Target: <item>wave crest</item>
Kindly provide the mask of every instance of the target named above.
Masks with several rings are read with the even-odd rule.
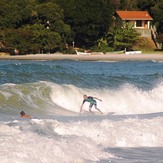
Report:
[[[151,90],[143,90],[129,84],[126,84],[116,89],[108,89],[110,88],[102,89],[96,89],[80,88],[73,85],[65,85],[67,84],[60,85],[55,83],[49,82],[40,81],[35,83],[17,84],[9,84],[1,85],[0,89],[0,93],[1,113],[11,114],[18,114],[18,111],[25,110],[31,113],[36,113],[40,115],[51,115],[55,114],[64,115],[74,115],[75,113],[79,113],[80,107],[83,100],[83,94],[85,94],[96,97],[102,99],[102,102],[97,101],[98,106],[104,113],[113,112],[117,114],[139,114],[150,113],[163,112],[162,107],[163,103],[162,99],[163,93],[163,85],[161,83]],[[88,111],[89,104],[85,102],[83,109],[84,110]]]

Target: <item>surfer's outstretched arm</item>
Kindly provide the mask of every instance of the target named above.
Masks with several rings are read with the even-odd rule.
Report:
[[[93,97],[93,98],[98,100],[101,101],[102,101],[102,100],[96,97]]]

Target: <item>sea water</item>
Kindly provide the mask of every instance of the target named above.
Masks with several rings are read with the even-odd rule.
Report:
[[[60,61],[0,61],[0,163],[99,163],[162,163],[163,161],[163,62],[147,61],[95,62],[62,60]],[[104,115],[99,115],[93,107],[92,110],[95,114],[88,114],[89,104],[85,102],[81,115],[79,112],[83,99],[83,94],[100,98],[103,102],[97,101],[97,105]],[[19,114],[22,110],[33,117],[32,119],[26,119],[20,118]]]

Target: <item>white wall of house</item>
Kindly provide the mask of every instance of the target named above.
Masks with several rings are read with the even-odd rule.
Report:
[[[144,20],[138,20],[136,21],[135,22],[135,28],[146,29],[150,29],[150,21]]]
[[[134,28],[143,29],[150,29],[150,21],[144,20],[127,20],[127,22],[132,23]],[[125,19],[125,21],[126,21],[126,20]]]

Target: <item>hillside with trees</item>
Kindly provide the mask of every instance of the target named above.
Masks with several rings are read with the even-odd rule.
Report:
[[[134,45],[138,43],[139,37],[135,30],[129,24],[123,24],[119,27],[114,26],[114,20],[113,16],[116,10],[143,10],[148,11],[153,18],[153,25],[155,25],[157,30],[157,40],[159,43],[163,43],[163,0],[97,0],[57,0],[9,0],[11,1],[1,0],[0,3],[0,52],[7,52],[14,55],[14,50],[19,49],[20,54],[39,53],[53,53],[58,51],[64,53],[73,52],[72,46],[80,48],[91,49],[97,51],[115,51],[124,49],[126,47],[133,49]]]

